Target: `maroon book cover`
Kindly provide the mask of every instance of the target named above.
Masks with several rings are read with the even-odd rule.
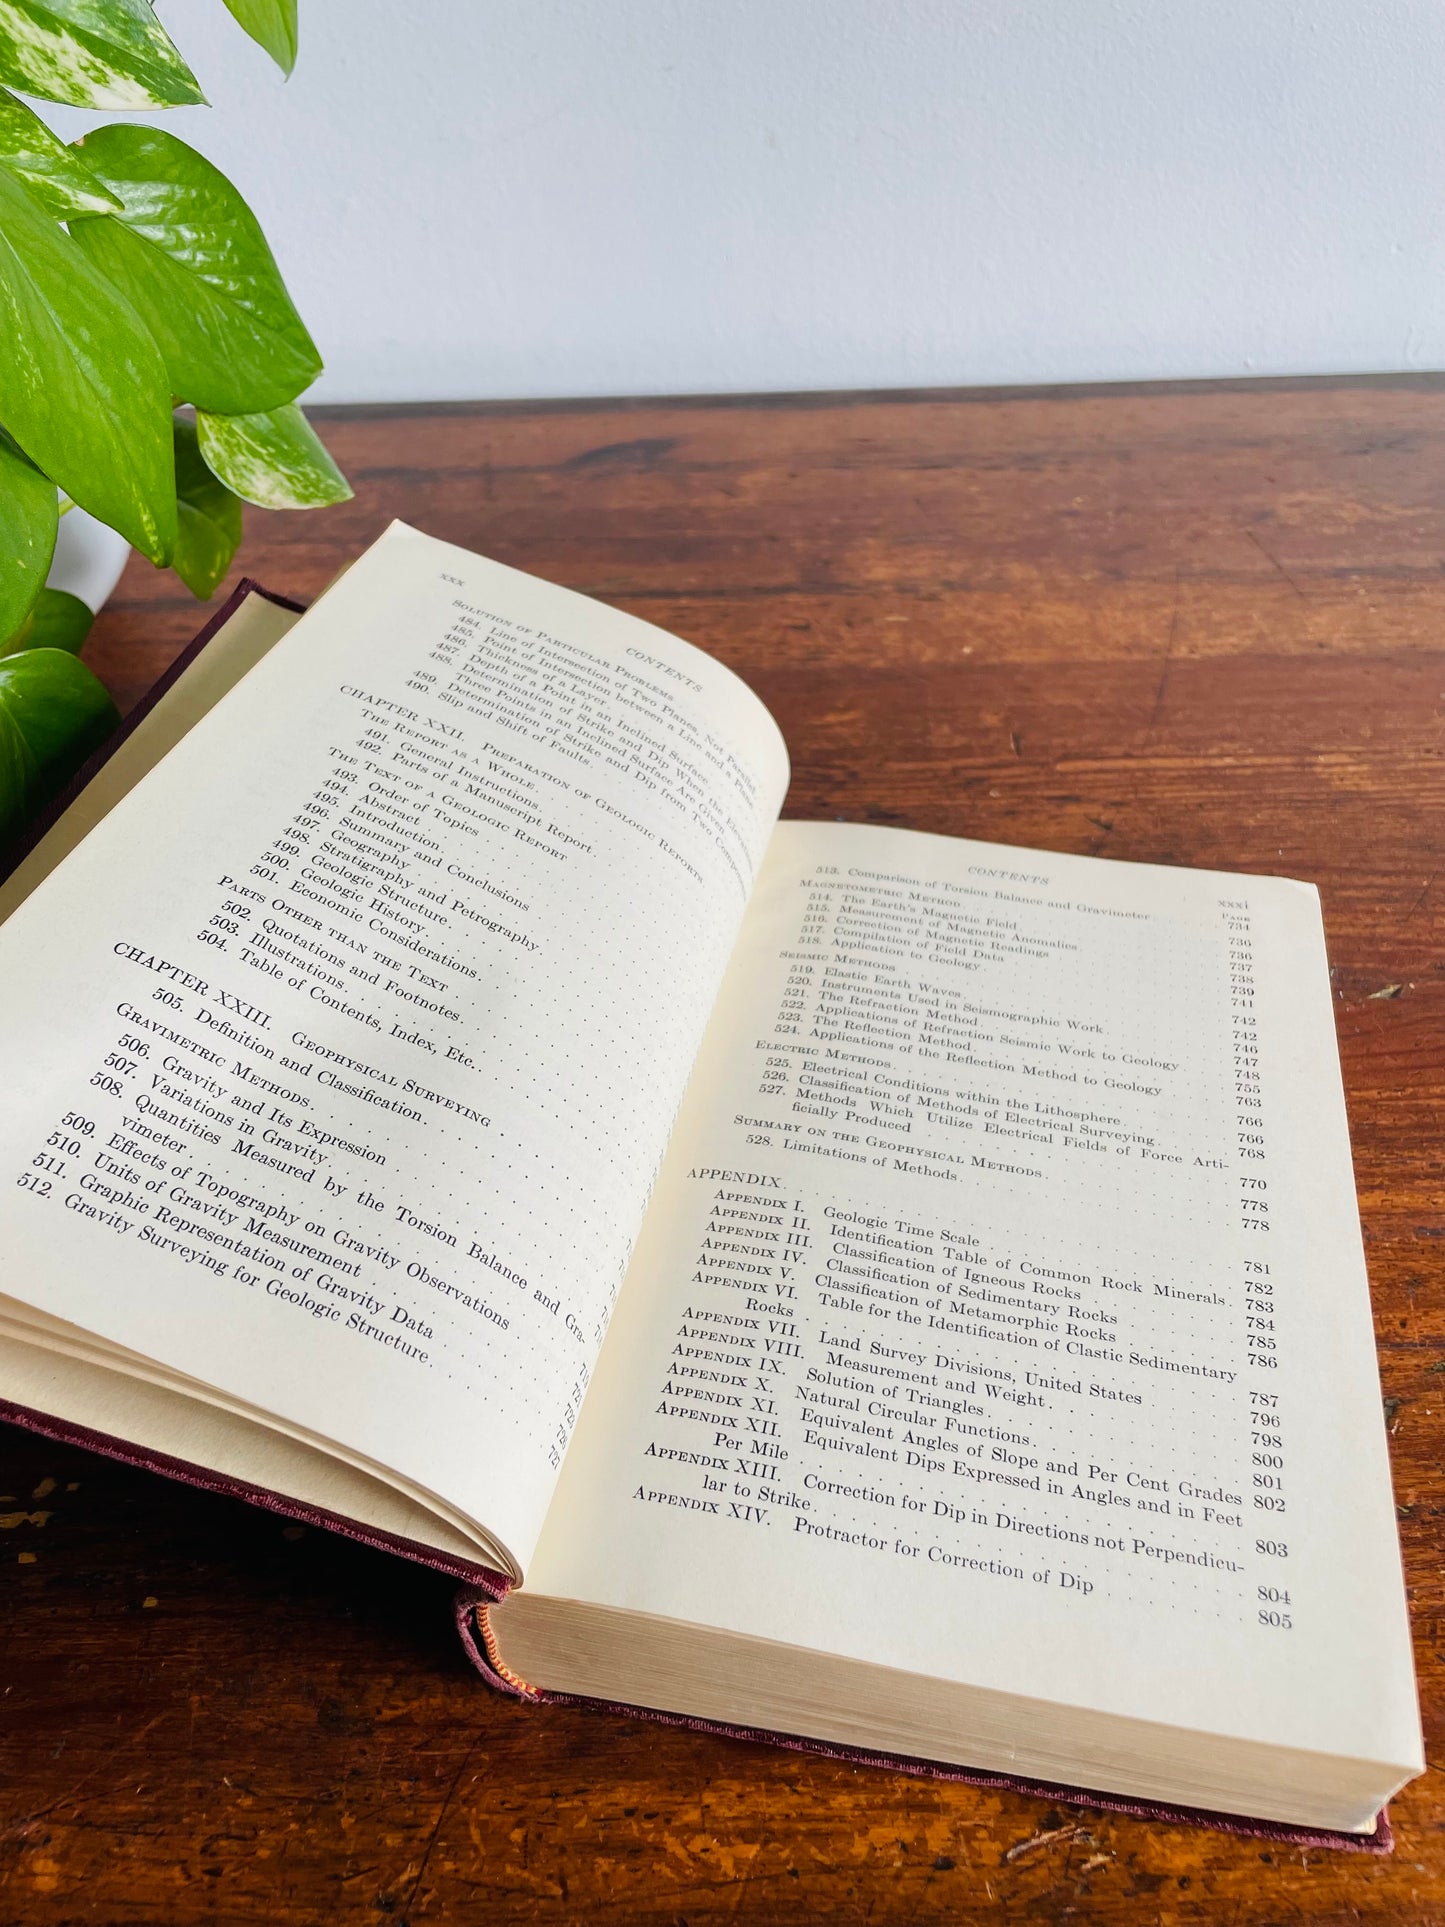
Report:
[[[502,1660],[488,1622],[488,1607],[505,1596],[510,1580],[479,1562],[470,1562],[190,1462],[91,1430],[83,1425],[0,1400],[0,1420],[208,1490],[237,1497],[290,1518],[341,1533],[376,1549],[400,1555],[464,1581],[455,1601],[456,1624],[469,1661],[495,1690],[531,1703],[590,1706],[616,1714],[852,1762],[860,1765],[991,1789],[1006,1789],[1055,1802],[1083,1805],[1109,1812],[1213,1829],[1293,1846],[1381,1854],[1393,1851],[1393,1836],[1385,1810],[1370,1833],[1362,1834],[1298,1827],[1221,1813],[1133,1800],[1112,1794],[816,1741],[803,1736],[773,1732],[538,1689],[521,1680]],[[113,736],[95,752],[0,865],[0,880],[20,863],[251,593],[298,613],[306,607],[245,578],[131,712]]]

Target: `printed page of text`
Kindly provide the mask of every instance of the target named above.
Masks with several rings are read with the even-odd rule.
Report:
[[[1300,883],[1055,856],[876,828],[782,823],[775,835],[528,1583],[552,1596],[585,1598],[1056,1702],[1363,1758],[1410,1762],[1419,1740],[1375,1359],[1316,892]]]
[[[6,1069],[0,1221],[10,1296],[398,1474],[489,1528],[520,1565],[528,1557],[787,778],[782,740],[759,702],[722,666],[647,624],[396,525],[0,927],[0,1050]]]

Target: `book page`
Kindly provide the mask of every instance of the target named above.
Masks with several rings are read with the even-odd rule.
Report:
[[[476,1538],[443,1519],[436,1510],[329,1452],[319,1451],[286,1433],[207,1401],[51,1347],[35,1345],[0,1321],[0,1414],[39,1413],[77,1429],[81,1441],[104,1451],[106,1440],[133,1442],[141,1448],[126,1458],[163,1469],[162,1460],[197,1469],[206,1484],[268,1497],[281,1495],[298,1505],[474,1567],[481,1563]]]
[[[0,1047],[7,1074],[0,1209],[8,1295],[402,1477],[489,1529],[512,1565],[527,1559],[786,780],[786,756],[772,719],[730,671],[649,625],[396,525],[0,925]]]
[[[1086,860],[873,828],[781,823],[771,847],[528,1583],[543,1595],[594,1601],[1072,1706],[1411,1767],[1419,1737],[1372,1335],[1316,892],[1294,882]]]

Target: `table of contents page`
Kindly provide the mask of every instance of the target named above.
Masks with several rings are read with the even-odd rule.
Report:
[[[538,1560],[538,1587],[893,1665],[1152,1718],[1252,1734],[1287,1722],[1290,1743],[1387,1757],[1414,1713],[1369,1316],[1314,892],[1285,881],[1101,863],[867,828],[780,824],[702,1057]],[[1350,1665],[1381,1625],[1391,1627],[1394,1689],[1380,1696],[1377,1674]]]
[[[485,1523],[523,1563],[561,1459],[785,781],[786,757],[767,712],[723,667],[648,625],[398,526],[391,530],[11,915],[0,934],[7,979],[4,1215],[11,1297],[403,1477]]]

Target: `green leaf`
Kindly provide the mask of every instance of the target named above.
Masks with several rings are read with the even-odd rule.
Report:
[[[87,165],[124,204],[121,213],[73,221],[72,236],[91,261],[125,296],[149,328],[165,359],[172,391],[182,399],[218,413],[254,413],[293,399],[321,372],[321,359],[286,290],[261,228],[239,193],[219,170],[179,139],[161,129],[119,124],[101,128],[78,143]]]
[[[0,167],[0,419],[32,460],[75,501],[122,534],[153,561],[164,565],[174,544],[176,525],[169,383],[157,348],[136,314],[17,180]]]
[[[293,70],[298,50],[297,0],[224,0],[227,8],[249,36],[263,48],[288,77]]]
[[[120,719],[108,692],[88,668],[73,655],[59,649],[37,648],[0,660],[0,837],[11,837],[24,825],[25,819],[57,792],[87,757],[110,734]]]
[[[64,650],[73,655],[80,650],[94,622],[94,614],[85,602],[68,592],[43,586],[21,627],[0,646],[0,658],[26,650],[47,648]]]
[[[351,498],[352,490],[297,405],[290,403],[265,413],[226,416],[197,411],[198,447],[208,467],[242,499],[266,508],[309,508],[331,505]]]
[[[17,727],[4,708],[0,706],[0,852],[11,843],[29,813],[29,799],[34,773],[34,762]]]
[[[224,576],[242,537],[242,502],[209,470],[200,453],[195,424],[177,415],[174,422],[176,477],[178,504],[178,537],[171,565],[194,595],[203,600],[209,598]]]
[[[74,214],[108,212],[122,203],[88,172],[71,147],[60,140],[28,106],[0,88],[0,161],[23,180],[49,213],[62,219]]]
[[[41,474],[0,430],[0,636],[8,636],[22,624],[44,582],[52,559],[58,524],[58,504],[54,482]]]
[[[193,75],[158,21],[148,0],[0,0],[0,83],[40,98],[86,108],[137,109],[204,102],[204,97]]]

